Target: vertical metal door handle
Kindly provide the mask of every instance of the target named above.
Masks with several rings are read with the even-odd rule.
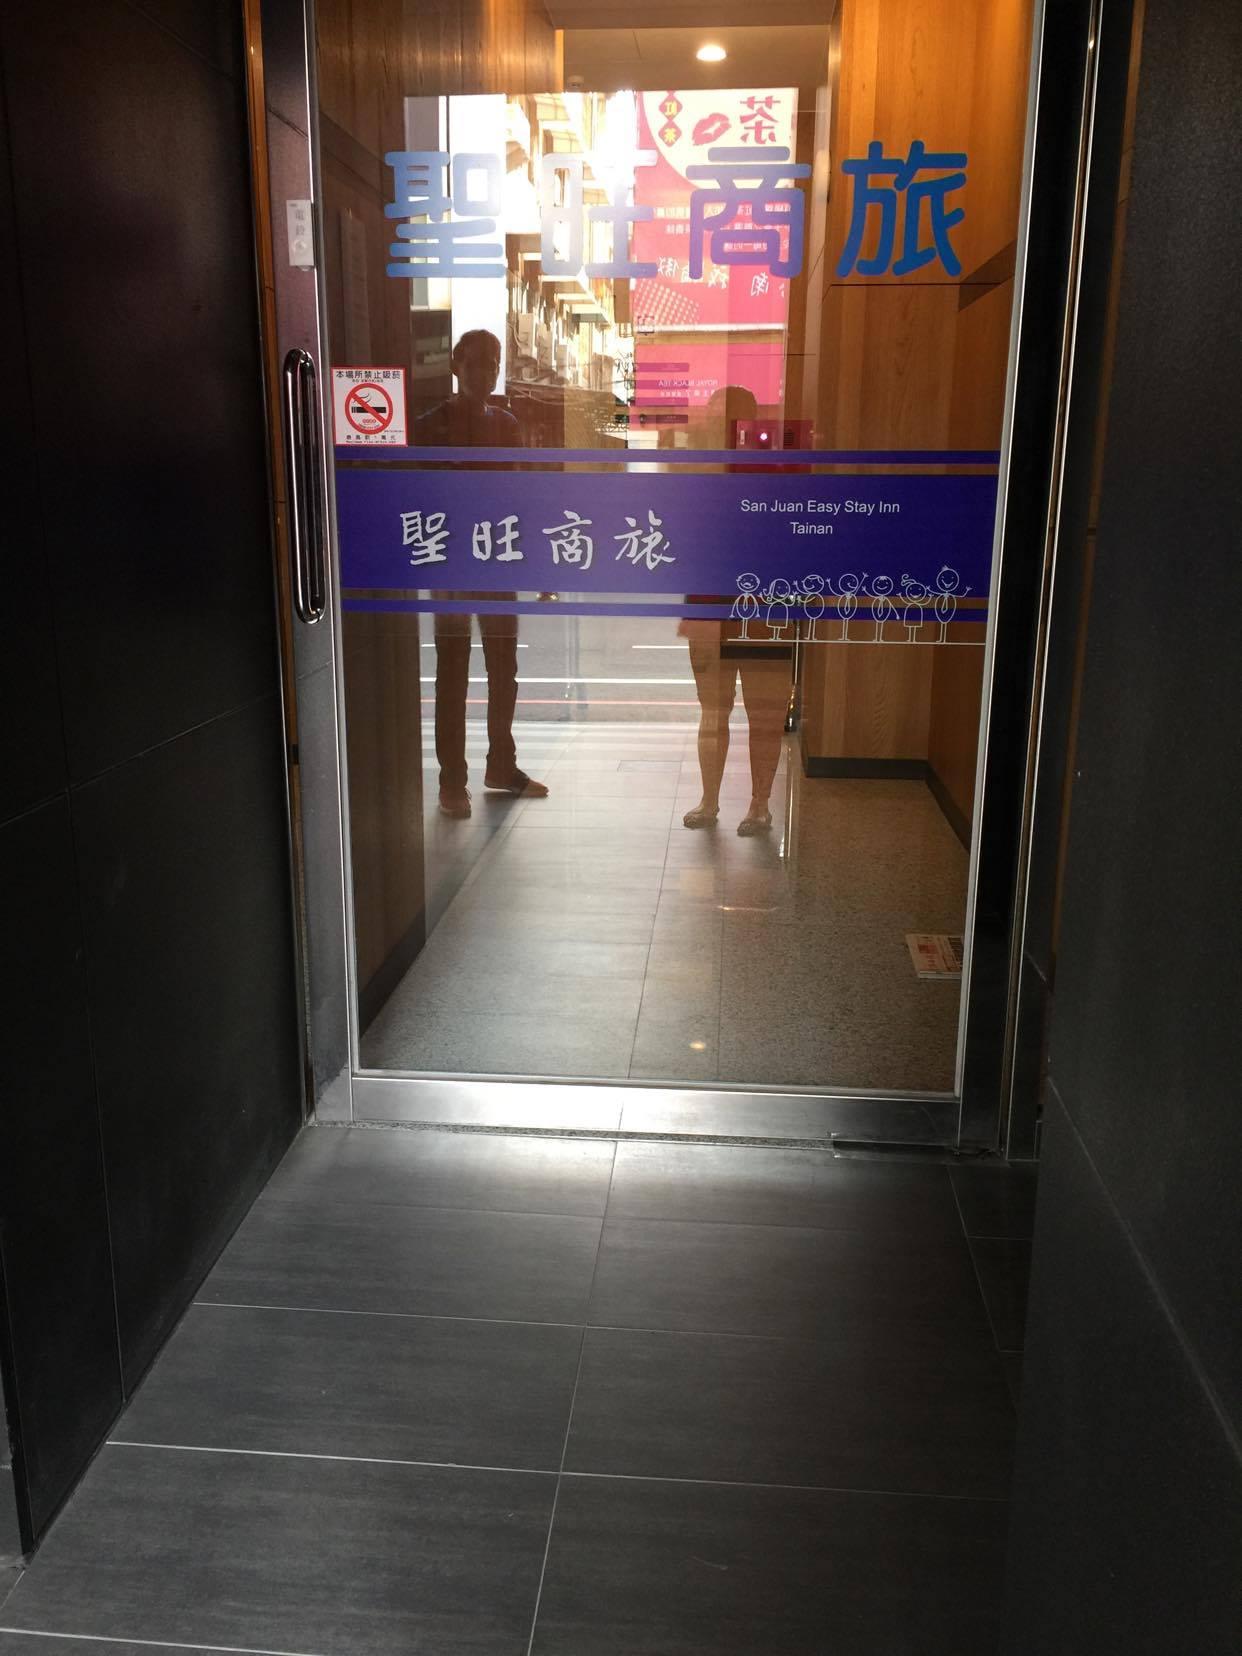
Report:
[[[283,367],[283,414],[290,541],[295,607],[301,620],[310,626],[322,619],[327,605],[324,517],[321,492],[317,381],[314,361],[306,351],[295,347],[286,354]]]

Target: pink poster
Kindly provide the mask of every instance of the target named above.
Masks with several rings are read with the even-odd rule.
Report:
[[[636,280],[631,301],[636,340],[636,407],[665,413],[660,424],[683,424],[723,385],[743,386],[763,408],[780,404],[783,393],[785,334],[789,311],[789,280],[758,264],[714,264],[706,248],[700,249],[701,275],[692,275],[690,198],[695,186],[686,169],[707,163],[709,149],[754,150],[756,162],[766,160],[765,150],[794,150],[797,96],[793,87],[646,92],[639,96],[639,145],[656,152],[657,162],[636,174],[635,201],[654,209],[653,219],[633,226],[633,258],[657,264],[658,275]],[[703,333],[701,341],[671,345],[667,336],[691,331]],[[739,236],[746,221],[745,208],[739,216]]]

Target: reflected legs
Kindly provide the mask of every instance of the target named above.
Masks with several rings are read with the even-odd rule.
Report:
[[[785,660],[759,660],[739,662],[743,699],[748,721],[752,796],[750,806],[737,832],[743,835],[767,831],[771,824],[769,800],[780,757],[789,699],[789,665]]]
[[[736,693],[736,670],[733,662],[722,661],[719,644],[691,642],[690,656],[700,708],[698,736],[698,755],[702,786],[701,802],[682,819],[687,827],[697,828],[713,823],[718,816],[719,794],[729,748],[729,724]]]
[[[435,741],[441,794],[464,795],[468,775],[466,757],[466,711],[471,643],[471,619],[469,615],[436,614],[434,626],[436,657],[435,707]]]
[[[489,782],[508,783],[516,773],[516,750],[513,729],[517,698],[517,618],[511,616],[488,615],[478,617],[487,677],[487,719],[489,744],[485,773]]]

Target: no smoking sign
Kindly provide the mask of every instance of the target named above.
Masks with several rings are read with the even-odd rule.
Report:
[[[406,442],[405,377],[403,368],[335,367],[333,371],[334,432],[336,445],[375,445],[404,446]]]

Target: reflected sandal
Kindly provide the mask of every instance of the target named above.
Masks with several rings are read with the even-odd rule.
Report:
[[[697,807],[683,815],[683,825],[688,828],[695,829],[714,825],[718,818],[719,812],[718,808],[712,809]]]
[[[761,813],[748,813],[737,826],[737,835],[744,837],[751,837],[770,832],[772,825],[771,811],[765,810]]]

